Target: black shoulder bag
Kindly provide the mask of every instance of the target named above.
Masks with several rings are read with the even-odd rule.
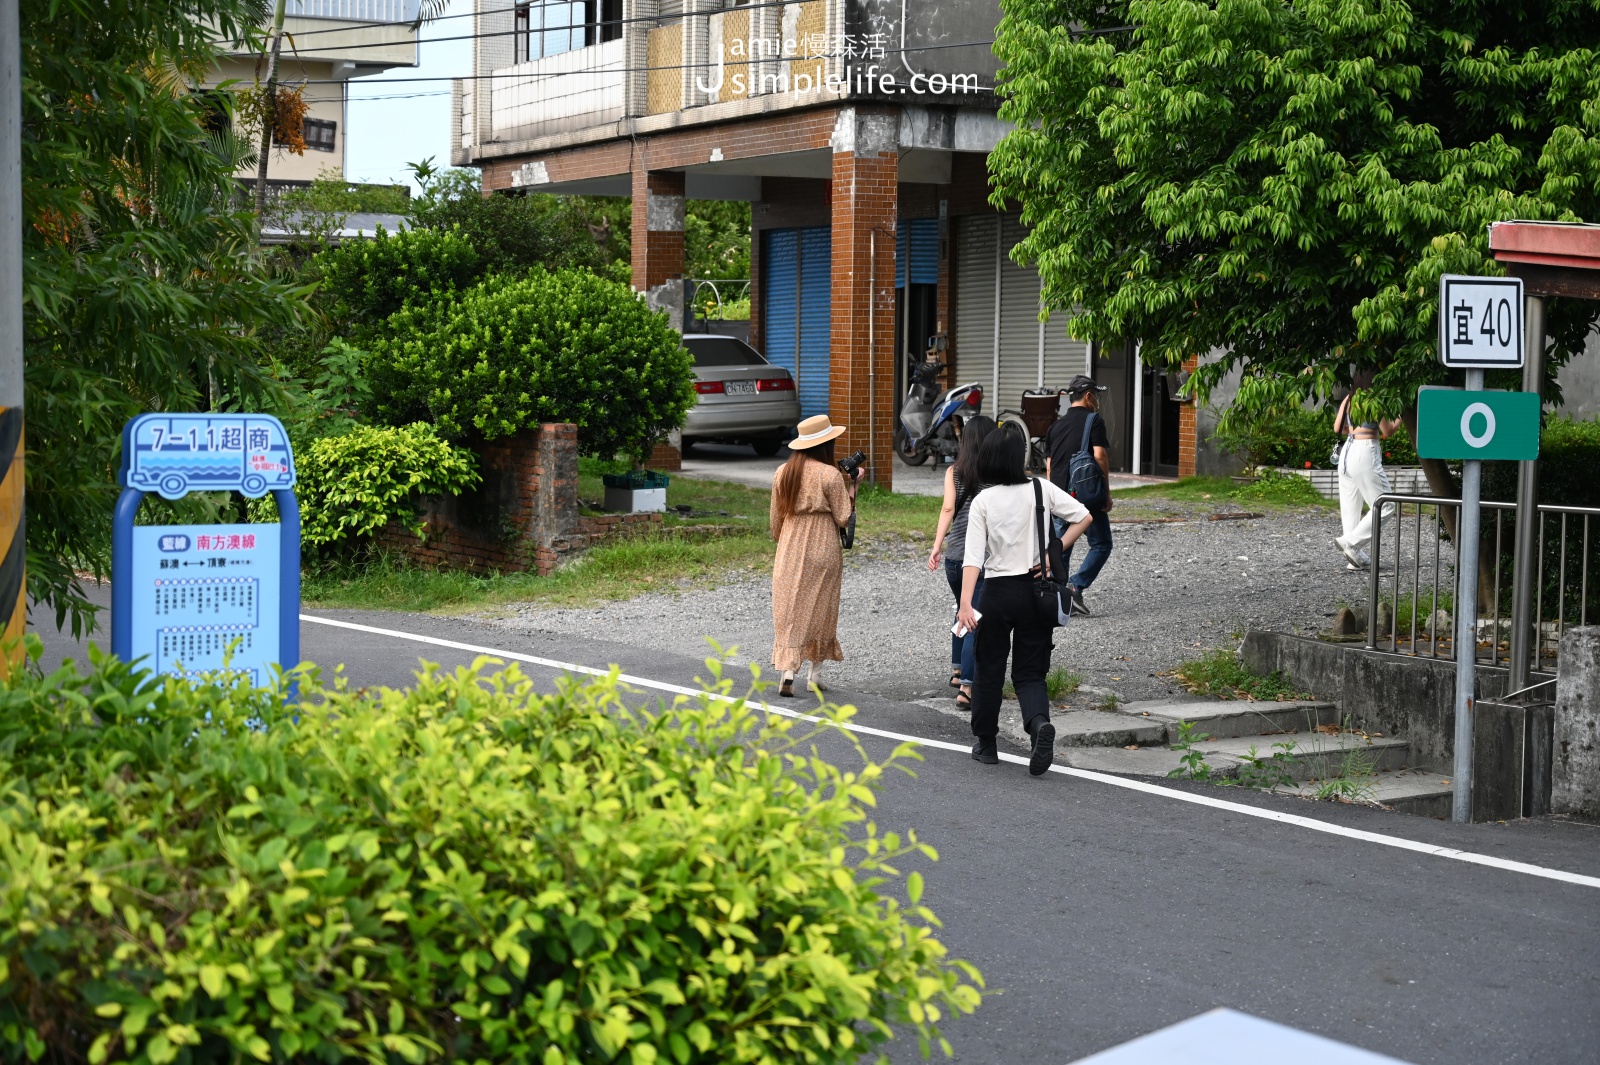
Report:
[[[1039,544],[1040,570],[1032,585],[1037,620],[1043,625],[1052,628],[1066,624],[1071,615],[1072,601],[1067,585],[1057,580],[1052,574],[1064,572],[1059,544],[1048,532],[1040,482],[1036,478],[1033,483],[1036,505],[1036,530]]]

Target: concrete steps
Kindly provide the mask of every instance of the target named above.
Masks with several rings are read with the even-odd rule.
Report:
[[[1206,736],[1195,744],[1215,778],[1224,781],[1249,777],[1249,759],[1271,760],[1281,743],[1291,745],[1279,762],[1292,781],[1275,790],[1314,799],[1376,804],[1402,812],[1448,818],[1452,809],[1449,775],[1411,765],[1412,753],[1406,738],[1346,730],[1337,704],[1325,701],[1246,702],[1194,698],[1155,700],[1120,704],[1111,709],[1053,709],[1052,720],[1057,730],[1057,760],[1077,768],[1116,774],[1163,777],[1181,766],[1182,752],[1170,748],[1180,737],[1180,722],[1193,722],[1192,736]],[[1001,733],[1021,750],[1027,746],[1014,700],[1006,701],[1001,716]],[[947,700],[929,699],[923,704],[960,717]]]
[[[1123,704],[1110,711],[1067,711],[1054,714],[1062,760],[1076,767],[1114,773],[1163,777],[1181,765],[1182,752],[1172,750],[1184,721],[1192,723],[1192,736],[1206,736],[1195,744],[1214,776],[1226,780],[1248,776],[1250,758],[1267,761],[1289,744],[1279,761],[1294,783],[1278,787],[1279,792],[1315,799],[1376,804],[1399,811],[1434,817],[1448,817],[1452,806],[1449,775],[1411,765],[1412,753],[1406,738],[1342,730],[1343,718],[1336,704],[1324,701],[1247,702],[1200,699],[1168,699]]]
[[[1166,723],[1169,742],[1178,739],[1178,723],[1184,721],[1194,722],[1196,733],[1204,733],[1218,739],[1308,731],[1323,725],[1340,724],[1339,708],[1331,702],[1313,701],[1260,702],[1209,700],[1157,700],[1124,704],[1117,712]]]
[[[1341,787],[1337,781],[1312,780],[1304,782],[1290,792],[1307,798],[1378,804],[1398,811],[1417,815],[1448,819],[1453,809],[1451,782],[1449,776],[1425,769],[1413,767],[1376,774],[1369,779],[1353,781]]]
[[[1233,775],[1246,764],[1253,751],[1256,758],[1269,759],[1280,751],[1279,744],[1292,744],[1282,757],[1283,765],[1296,780],[1325,779],[1358,771],[1368,774],[1406,768],[1410,755],[1409,743],[1403,739],[1388,737],[1368,737],[1355,733],[1294,732],[1290,733],[1207,740],[1195,745],[1215,771]]]

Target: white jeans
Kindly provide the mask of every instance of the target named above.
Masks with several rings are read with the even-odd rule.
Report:
[[[1342,545],[1360,555],[1365,555],[1371,543],[1373,515],[1370,508],[1379,496],[1391,492],[1390,482],[1383,466],[1380,440],[1348,439],[1342,450],[1339,467],[1340,507],[1343,528]],[[1387,504],[1383,516],[1387,521],[1393,518],[1394,504]]]

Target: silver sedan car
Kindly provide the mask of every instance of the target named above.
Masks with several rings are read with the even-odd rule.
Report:
[[[746,343],[735,338],[710,334],[685,334],[683,344],[694,356],[698,404],[689,412],[682,433],[682,445],[685,451],[697,442],[749,443],[761,456],[774,456],[791,434],[801,415],[794,381],[789,371],[771,364]]]

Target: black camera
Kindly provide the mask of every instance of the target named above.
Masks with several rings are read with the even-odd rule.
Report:
[[[847,457],[838,461],[837,465],[848,478],[854,480],[859,470],[868,461],[865,453],[859,449]]]

